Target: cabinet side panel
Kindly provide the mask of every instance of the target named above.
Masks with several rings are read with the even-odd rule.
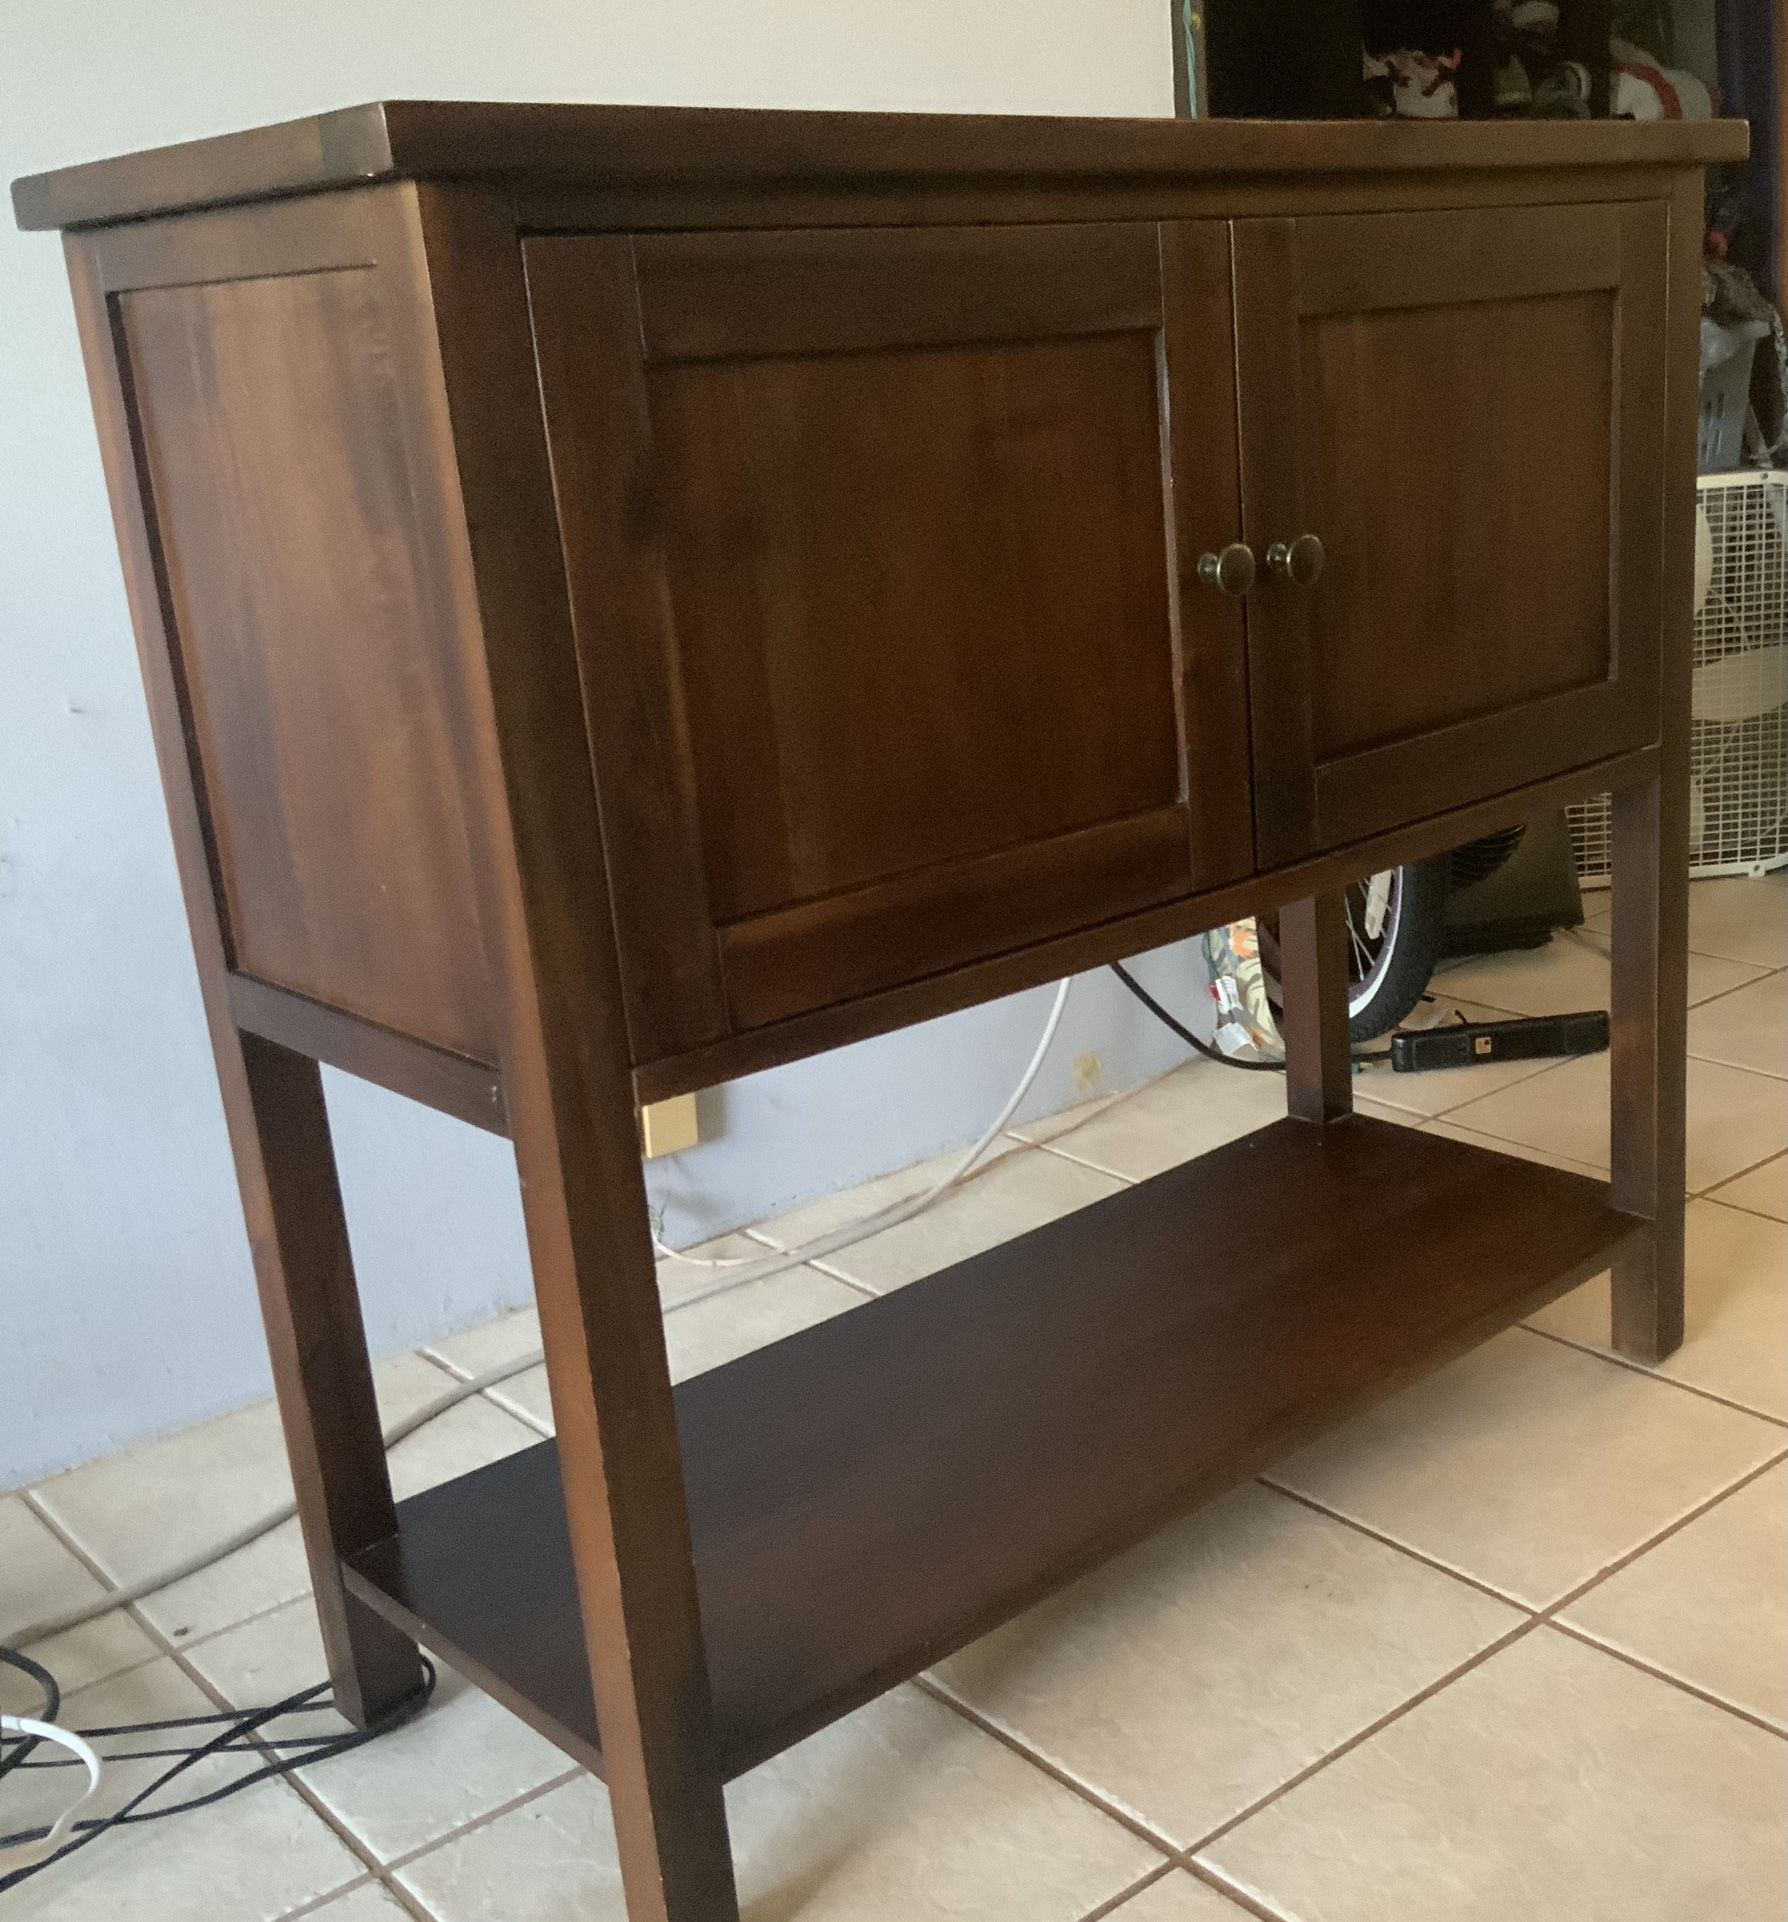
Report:
[[[115,296],[115,330],[130,392],[152,539],[157,543],[229,955],[236,970],[425,1041],[485,1060],[495,1058],[492,1011],[474,900],[464,803],[446,724],[432,594],[376,269],[357,267],[131,290]]]

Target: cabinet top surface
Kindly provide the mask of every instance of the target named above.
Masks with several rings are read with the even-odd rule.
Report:
[[[12,186],[17,224],[26,229],[68,228],[395,178],[522,180],[622,189],[752,184],[765,190],[933,186],[956,181],[1175,180],[1298,174],[1351,174],[1713,164],[1743,158],[1749,136],[1744,122],[1276,122],[823,112],[724,108],[390,101],[373,103],[27,176]]]

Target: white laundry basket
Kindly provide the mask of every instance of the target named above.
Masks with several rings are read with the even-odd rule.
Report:
[[[1699,483],[1697,600],[1692,708],[1691,873],[1696,876],[1757,875],[1788,864],[1788,471],[1752,470],[1704,476]],[[1572,840],[1580,877],[1586,884],[1606,883],[1611,862],[1610,803],[1604,795],[1570,809]]]

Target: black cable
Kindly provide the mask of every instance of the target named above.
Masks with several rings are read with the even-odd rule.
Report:
[[[1221,1065],[1246,1071],[1284,1073],[1286,1068],[1283,1060],[1250,1060],[1229,1056],[1205,1042],[1168,1012],[1120,963],[1111,963],[1110,969],[1134,996],[1171,1031],[1200,1055]],[[1358,1064],[1389,1058],[1390,1049],[1351,1052],[1350,1062]]]
[[[1261,1060],[1255,1061],[1229,1056],[1205,1042],[1164,1008],[1120,963],[1111,963],[1111,970],[1130,992],[1163,1024],[1198,1054],[1219,1064],[1247,1071],[1283,1073],[1286,1065],[1281,1061]]]
[[[52,1672],[29,1656],[0,1645],[0,1662],[17,1669],[38,1685],[43,1694],[43,1705],[34,1719],[53,1721],[61,1706],[61,1688]]]
[[[44,1666],[22,1653],[0,1646],[0,1662],[23,1673],[37,1685],[43,1694],[43,1705],[33,1719],[54,1723],[61,1702],[61,1689],[54,1675]],[[16,1745],[9,1753],[0,1747],[0,1777],[25,1764],[28,1757],[41,1743],[41,1737],[24,1736],[16,1738]]]
[[[423,1658],[424,1680],[421,1688],[370,1727],[323,1740],[306,1753],[277,1759],[202,1795],[157,1809],[144,1811],[142,1804],[182,1773],[212,1755],[226,1751],[259,1728],[285,1714],[331,1705],[314,1700],[328,1685],[322,1682],[266,1708],[223,1717],[176,1718],[227,1721],[208,1741],[187,1752],[111,1816],[76,1822],[79,1835],[46,1861],[25,1867],[0,1880],[0,1893],[94,1839],[112,1827],[140,1823],[205,1807],[256,1783],[356,1748],[410,1719],[434,1692],[435,1669]],[[0,1839],[0,1846],[42,1838],[48,1828],[40,1828]]]
[[[151,1733],[174,1729],[238,1722],[246,1711],[225,1710],[123,1724],[92,1727],[73,1731],[91,1739],[119,1735]],[[315,1684],[305,1691],[306,1700],[299,1706],[288,1709],[288,1713],[325,1712],[334,1706],[332,1702],[308,1699],[318,1695],[327,1684]]]
[[[204,1743],[188,1751],[110,1816],[78,1820],[73,1826],[78,1833],[55,1854],[0,1877],[0,1894],[90,1843],[112,1827],[179,1811],[185,1804],[138,1816],[142,1804],[167,1784],[244,1733],[249,1733],[279,1715],[305,1706],[328,1685],[323,1682],[272,1707],[243,1714]],[[46,1825],[0,1838],[0,1848],[40,1840],[50,1832]],[[210,1799],[249,1785],[256,1776],[252,1773],[228,1783]]]
[[[344,1738],[340,1734],[280,1737],[253,1737],[232,1731],[228,1741],[217,1749],[216,1753],[244,1753],[274,1750],[328,1747]],[[121,1762],[179,1757],[191,1752],[186,1746],[135,1750],[109,1750],[102,1758],[107,1766]],[[39,1758],[21,1763],[20,1767],[29,1771],[56,1769],[83,1769],[86,1765],[80,1758],[71,1755]],[[76,1731],[90,1736],[93,1731]],[[333,1704],[317,1704],[327,1708]]]
[[[426,1657],[422,1658],[423,1681],[418,1689],[369,1726],[331,1737],[268,1738],[255,1749],[298,1747],[299,1753],[276,1756],[260,1767],[200,1795],[156,1809],[144,1809],[142,1805],[187,1770],[216,1754],[242,1751],[241,1745],[267,1724],[283,1716],[333,1706],[319,1698],[329,1685],[321,1682],[267,1707],[243,1712],[224,1712],[80,1731],[86,1735],[124,1735],[182,1726],[219,1724],[207,1740],[187,1750],[167,1751],[179,1758],[111,1815],[76,1821],[76,1835],[52,1856],[0,1877],[0,1895],[114,1827],[137,1824],[206,1807],[255,1784],[354,1750],[410,1720],[433,1695],[437,1673]],[[0,1848],[42,1839],[50,1830],[46,1825],[0,1837]],[[25,1669],[29,1658],[15,1657],[11,1650],[0,1649],[0,1656]]]

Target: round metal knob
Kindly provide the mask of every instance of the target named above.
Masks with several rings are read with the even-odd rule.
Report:
[[[1207,553],[1201,556],[1197,565],[1199,580],[1236,599],[1245,596],[1255,583],[1256,561],[1252,551],[1245,543],[1235,542],[1224,547],[1220,553]]]
[[[1301,587],[1310,587],[1320,578],[1326,563],[1325,547],[1318,536],[1306,533],[1289,542],[1275,542],[1268,549],[1266,558],[1269,568],[1279,578]]]

